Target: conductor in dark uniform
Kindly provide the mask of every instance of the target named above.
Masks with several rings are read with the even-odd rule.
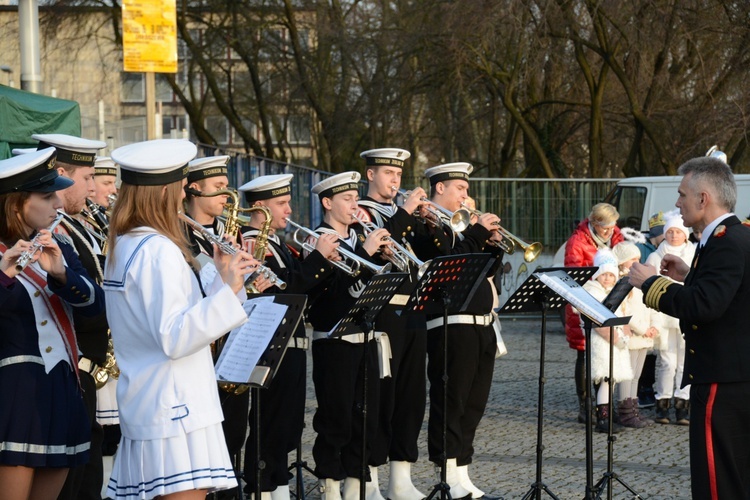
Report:
[[[324,282],[334,271],[329,259],[333,257],[337,245],[336,238],[329,236],[320,238],[315,246],[315,250],[303,260],[289,247],[283,238],[288,219],[292,217],[291,199],[293,174],[280,174],[259,177],[239,187],[250,207],[265,207],[272,216],[269,222],[261,211],[251,212],[250,223],[242,228],[242,236],[249,253],[256,255],[259,236],[264,227],[268,224],[267,242],[261,260],[265,260],[265,265],[287,284],[284,292],[274,285],[266,293],[310,294],[312,289]],[[309,340],[306,336],[304,320],[300,322],[283,359],[268,389],[260,391],[260,441],[261,459],[266,463],[262,472],[261,491],[275,500],[286,500],[290,499],[288,463],[288,454],[298,446],[304,426],[304,412],[306,396],[306,351],[309,347]],[[257,465],[252,446],[258,440],[253,425],[246,443],[244,469],[248,492],[255,491]],[[250,422],[254,421],[255,404],[250,414]],[[308,304],[313,299],[308,296]]]
[[[644,301],[648,306],[680,319],[680,325],[686,341],[685,365],[682,386],[690,384],[690,452],[692,497],[696,499],[746,499],[750,497],[750,356],[750,229],[733,214],[737,195],[736,182],[728,165],[713,156],[691,159],[677,170],[683,177],[679,187],[677,204],[686,226],[702,232],[700,243],[690,267],[671,255],[664,256],[660,270],[636,263],[630,271],[630,282],[643,290]],[[684,282],[680,285],[669,278]]]

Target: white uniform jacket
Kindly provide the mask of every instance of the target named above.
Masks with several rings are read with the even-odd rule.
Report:
[[[104,288],[106,292],[107,313],[120,372],[117,390],[121,429],[124,436],[135,441],[172,437],[222,422],[223,416],[218,397],[215,374],[210,349],[210,343],[246,321],[246,315],[240,301],[228,285],[222,283],[219,277],[206,298],[202,297],[197,278],[175,244],[150,228],[138,228],[134,232],[119,237],[114,250],[117,263],[106,261]]]

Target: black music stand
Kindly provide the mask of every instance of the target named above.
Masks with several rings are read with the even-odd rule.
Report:
[[[612,481],[616,481],[633,494],[633,499],[641,499],[642,497],[630,486],[621,479],[613,470],[613,459],[614,443],[616,438],[613,434],[613,407],[614,387],[613,378],[614,368],[613,364],[614,348],[613,344],[610,340],[609,345],[609,362],[608,371],[609,381],[608,390],[609,404],[607,443],[607,470],[599,481],[594,486],[595,498],[600,498],[603,491],[606,487],[608,500],[612,500]],[[602,302],[610,311],[615,312],[619,306],[633,288],[627,276],[621,278]],[[610,339],[612,338],[614,326],[610,326]]]
[[[595,322],[598,328],[602,326],[611,327],[629,323],[630,317],[616,317],[611,310],[591,297],[581,286],[562,270],[558,270],[545,273],[540,270],[536,273],[540,279],[563,299],[577,309],[583,321],[586,347],[585,352],[585,381],[588,392],[592,387],[591,365],[591,328]],[[594,494],[593,473],[593,434],[591,418],[591,398],[587,396],[585,400],[586,472],[586,487],[585,500],[592,499]]]
[[[544,388],[546,382],[545,371],[546,335],[547,328],[546,323],[547,311],[554,311],[565,306],[568,302],[542,283],[536,275],[532,274],[527,279],[513,294],[498,312],[498,314],[515,314],[541,311],[542,315],[538,389],[537,418],[536,471],[535,481],[521,500],[527,500],[533,498],[539,500],[543,491],[553,499],[560,500],[542,480],[543,442]],[[534,272],[567,271],[568,275],[579,284],[586,283],[594,273],[597,267],[581,267],[579,268],[541,268]]]
[[[287,309],[281,322],[253,370],[249,380],[244,382],[234,381],[229,382],[246,384],[250,386],[252,406],[254,417],[252,422],[256,437],[261,436],[260,411],[260,390],[269,387],[282,361],[290,340],[293,336],[302,317],[307,300],[307,296],[303,295],[285,294],[274,295],[270,294],[254,294],[249,296],[248,300],[261,297],[273,297],[274,303],[286,305]],[[257,437],[252,450],[256,460],[256,476],[255,499],[261,499],[261,486],[262,472],[266,464],[261,460],[261,448],[260,439]],[[238,487],[239,494],[242,499],[242,488]],[[238,475],[238,479],[242,479],[241,470]]]
[[[433,315],[442,314],[443,318],[443,407],[441,467],[440,480],[432,489],[426,500],[430,500],[440,493],[441,500],[452,499],[446,477],[447,457],[447,398],[448,372],[447,368],[448,348],[448,314],[461,312],[467,307],[493,263],[493,255],[488,253],[453,255],[434,258],[429,264],[403,310],[404,313]]]
[[[360,490],[360,500],[365,500],[366,481],[368,470],[367,437],[368,389],[368,359],[370,334],[374,333],[375,320],[382,309],[398,291],[402,283],[409,275],[405,273],[385,273],[375,275],[368,281],[364,289],[343,319],[339,322],[330,336],[334,338],[351,334],[364,333],[363,358],[362,364],[363,374],[362,399],[362,456]]]

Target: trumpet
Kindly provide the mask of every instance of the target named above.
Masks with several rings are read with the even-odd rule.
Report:
[[[455,213],[433,202],[425,197],[419,199],[424,203],[426,210],[432,214],[436,220],[446,224],[443,217],[447,218],[447,224],[453,231],[458,233],[462,232],[469,227],[471,215],[468,211],[459,209]],[[390,186],[392,190],[397,190],[400,195],[407,197],[410,193],[403,189],[398,189],[394,186]],[[435,224],[432,220],[428,220],[428,223]]]
[[[31,261],[31,260],[44,246],[38,241],[39,237],[39,232],[31,241],[31,248],[23,252],[16,261],[15,268],[17,272],[22,272]],[[58,211],[58,214],[52,223],[47,229],[49,232],[53,232],[62,220],[64,215],[62,212]]]
[[[393,254],[389,259],[398,270],[402,272],[408,272],[410,263],[415,265],[419,269],[418,276],[422,275],[430,262],[425,262],[419,259],[405,246],[400,244],[393,238],[389,236],[385,238],[392,243]],[[356,223],[360,224],[363,228],[365,235],[369,235],[373,231],[379,228],[373,224],[364,221],[353,213],[352,217]]]
[[[390,271],[392,264],[390,263],[380,266],[360,257],[355,253],[340,247],[337,250],[340,255],[345,258],[347,262],[329,260],[329,262],[351,276],[357,276],[360,272],[362,267],[366,268],[374,274],[380,274]],[[311,252],[315,250],[314,246],[302,239],[302,236],[311,237],[317,241],[320,235],[317,233],[296,223],[287,217],[285,221],[295,229],[293,236],[295,243],[307,252]]]
[[[500,225],[497,221],[495,224],[498,228],[498,231],[503,238],[500,242],[495,241],[491,241],[492,244],[500,248],[509,255],[514,253],[517,247],[524,251],[524,260],[529,263],[534,261],[539,255],[543,248],[542,244],[538,242],[528,243],[522,240]],[[462,208],[458,211],[464,211],[471,215],[482,216],[484,213],[478,210],[469,208],[465,203],[461,203]]]
[[[201,224],[183,213],[179,211],[179,217],[191,227],[199,232],[207,240],[218,247],[221,252],[230,255],[235,255],[239,250],[227,241],[205,229]],[[282,280],[269,268],[262,264],[246,278],[245,283],[246,287],[250,285],[257,277],[261,275],[267,278],[271,284],[276,286],[283,291],[288,285]]]

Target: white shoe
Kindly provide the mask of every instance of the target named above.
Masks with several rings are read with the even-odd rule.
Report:
[[[450,488],[450,494],[453,499],[459,499],[471,495],[471,492],[462,485],[460,479],[456,459],[453,458],[446,461],[446,481]]]
[[[321,500],[342,500],[341,492],[340,481],[331,479],[319,479],[319,486],[320,496]]]
[[[383,497],[379,488],[378,468],[373,466],[369,466],[371,481],[367,482],[365,491],[366,495],[366,500],[387,500]]]
[[[342,496],[343,500],[359,500],[360,496],[360,479],[352,477],[347,477],[344,481],[343,487],[343,491]]]
[[[427,497],[422,493],[413,485],[411,477],[411,463],[406,461],[390,461],[390,477],[387,495],[388,500],[421,500]]]
[[[485,492],[476,487],[472,482],[469,476],[468,471],[468,465],[464,466],[458,466],[457,469],[458,474],[461,485],[471,493],[473,499],[477,499],[483,497],[485,494]]]
[[[288,484],[283,486],[277,486],[276,490],[271,492],[271,500],[290,500],[290,490]]]

